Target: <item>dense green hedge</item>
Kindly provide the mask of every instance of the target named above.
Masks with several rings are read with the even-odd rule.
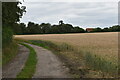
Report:
[[[2,39],[3,47],[4,47],[8,45],[12,42],[13,32],[10,28],[3,28],[2,33]]]

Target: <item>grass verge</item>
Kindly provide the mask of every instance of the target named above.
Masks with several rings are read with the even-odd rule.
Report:
[[[115,77],[118,77],[118,64],[114,63],[110,61],[107,61],[107,60],[96,55],[92,55],[91,53],[87,52],[85,55],[86,65],[90,67],[91,69],[101,71],[105,73],[105,74],[109,73],[108,74]],[[102,76],[105,77],[105,75]]]
[[[72,48],[73,47],[65,43],[63,43],[59,45],[57,45],[49,41],[42,41],[38,40],[40,41],[34,40],[27,41],[25,40],[20,40],[20,39],[17,41],[25,42],[35,45],[45,48],[50,50],[59,57],[60,57],[60,58],[66,67],[67,66],[70,70],[71,75],[72,73],[72,77],[74,77],[78,78],[82,76],[84,76],[87,71],[86,72],[85,68],[82,67],[84,66],[80,67],[82,65],[83,65],[84,62],[80,59],[82,58],[77,58],[75,57],[79,55],[80,56],[79,54],[74,54],[74,49]]]
[[[26,46],[25,47],[29,48],[30,52],[29,56],[26,62],[24,67],[21,72],[17,75],[17,78],[32,78],[32,77],[35,72],[37,62],[37,58],[35,50],[30,46],[26,44],[22,43],[19,44]]]
[[[93,55],[93,54],[89,52],[87,53],[83,53],[82,51],[78,51],[76,50],[71,46],[65,43],[60,44],[62,45],[57,45],[49,41],[36,41],[31,40],[30,42],[32,42],[32,44],[36,45],[41,46],[43,47],[51,50],[58,55],[61,59],[62,60],[65,62],[70,69],[70,72],[76,76],[79,77],[83,77],[87,74],[89,74],[89,70],[92,69],[90,70],[98,71],[98,74],[96,71],[96,74],[101,75],[96,77],[117,77],[118,75],[118,64],[113,64],[115,63],[106,60],[96,55]],[[84,64],[85,63],[87,64]]]
[[[99,78],[97,77],[101,78],[100,77],[104,78],[117,77],[118,75],[118,65],[108,61],[96,55],[94,55],[89,52],[85,53],[81,51],[79,51],[75,49],[71,46],[65,43],[63,43],[59,45],[53,43],[49,41],[31,40],[30,41],[26,41],[26,42],[39,46],[43,47],[47,49],[50,49],[54,53],[59,56],[62,61],[65,62],[65,66],[69,67],[70,71],[70,73],[74,75],[74,77],[78,77],[76,78],[82,77],[86,77],[84,78],[89,77],[87,78],[91,77],[95,78],[95,77]],[[96,76],[97,75],[99,76]]]
[[[8,63],[10,62],[8,61],[10,61],[17,55],[18,51],[18,46],[16,42],[14,40],[13,42],[6,46],[7,47],[2,48],[2,64],[3,66]]]

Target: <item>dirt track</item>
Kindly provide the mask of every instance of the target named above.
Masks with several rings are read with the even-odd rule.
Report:
[[[28,49],[25,47],[21,45],[19,47],[19,51],[17,56],[11,61],[7,64],[8,65],[3,66],[2,71],[2,78],[16,78],[17,74],[21,71],[24,66],[25,63],[28,57],[29,53],[29,49]]]
[[[33,77],[34,78],[68,78],[69,73],[68,75],[68,69],[64,67],[60,60],[59,60],[57,56],[56,56],[50,51],[41,47],[40,47],[33,45],[29,44],[30,46],[34,48],[37,54],[37,57],[38,61],[36,67],[36,71]]]
[[[50,51],[41,47],[30,44],[24,43],[28,45],[29,45],[34,48],[37,54],[37,59],[38,61],[37,62],[35,75],[34,73],[33,78],[70,78],[69,75],[68,70],[69,69],[62,65],[64,64],[59,60],[57,56],[56,56]],[[22,69],[23,68],[26,61],[28,57],[29,53],[29,49],[28,49],[25,47],[21,45],[20,44],[19,51],[19,52],[17,56],[11,61],[7,64],[8,65],[3,66],[2,70],[3,70],[2,74],[2,78],[16,78],[17,74],[19,74],[19,73]]]

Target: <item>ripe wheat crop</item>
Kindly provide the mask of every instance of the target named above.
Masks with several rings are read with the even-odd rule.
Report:
[[[108,33],[88,33],[72,34],[54,34],[38,35],[15,35],[15,38],[21,38],[27,40],[44,40],[51,41],[58,44],[59,43],[63,43],[63,42],[73,46],[76,48],[78,49],[76,50],[81,50],[87,52],[94,53],[92,54],[98,55],[112,61],[116,62],[116,61],[118,58],[118,33],[116,32],[112,32]]]

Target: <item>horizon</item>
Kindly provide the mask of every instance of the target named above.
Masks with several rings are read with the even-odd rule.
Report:
[[[108,26],[108,27],[106,26],[106,27],[97,27],[97,26],[96,27],[86,27],[85,28],[81,26],[79,26],[79,25],[75,26],[71,24],[73,27],[80,27],[80,28],[83,28],[85,31],[87,28],[101,28],[101,29],[108,28],[113,26],[115,26],[120,24],[115,24],[115,25]],[[34,23],[35,24],[41,25],[42,23],[35,23],[36,22],[30,21],[27,23],[26,24],[24,23],[26,25],[27,28],[28,24],[30,22]],[[59,22],[57,24],[52,24],[48,22],[44,22],[44,23],[48,23],[51,24],[51,27],[52,25],[59,25]],[[70,23],[64,23],[64,24],[70,24]],[[62,20],[62,21],[65,22]],[[60,20],[59,20],[60,21]]]
[[[72,3],[70,2],[25,2],[21,5],[23,5],[27,7],[26,11],[27,10],[26,14],[24,15],[20,22],[23,23],[28,24],[28,22],[33,22],[38,24],[45,23],[49,23],[53,25],[56,24],[58,24],[59,20],[63,20],[65,24],[66,23],[71,24],[74,26],[78,26],[84,28],[84,29],[89,28],[94,28],[99,27],[101,28],[110,27],[114,25],[118,25],[118,3],[116,2],[93,2],[95,3],[87,2]],[[87,7],[86,5],[87,3]],[[111,5],[112,3],[112,7]]]

